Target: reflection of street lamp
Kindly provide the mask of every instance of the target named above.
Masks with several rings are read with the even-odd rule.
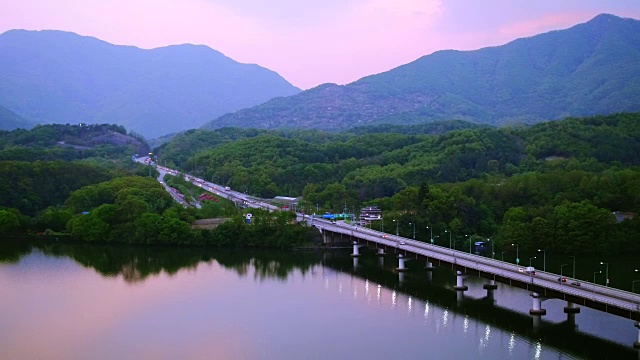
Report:
[[[596,271],[595,270],[594,275],[593,283],[596,284],[596,274],[602,273],[602,271]]]
[[[426,228],[430,230],[430,240],[431,244],[434,244],[434,239],[432,229],[433,231],[432,227],[428,226]]]
[[[600,265],[605,265],[606,267],[605,278],[606,276],[605,285],[606,286],[608,286],[609,281],[608,272],[608,266],[609,264],[605,262],[600,262]]]
[[[543,271],[546,271],[546,251],[541,249],[538,249],[538,252],[543,252]]]
[[[519,245],[514,243],[512,243],[512,246],[516,246],[516,264],[519,264]]]
[[[413,225],[413,238],[415,241],[416,235],[416,230],[415,223],[411,223],[410,221],[409,225]]]

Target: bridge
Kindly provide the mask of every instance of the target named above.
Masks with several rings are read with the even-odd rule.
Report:
[[[333,222],[301,213],[297,213],[298,222],[306,222],[320,231],[326,243],[328,238],[338,234],[343,237],[348,237],[353,244],[353,257],[360,256],[359,248],[365,246],[376,248],[380,256],[390,249],[398,254],[398,272],[407,271],[404,265],[407,260],[420,260],[426,263],[425,271],[433,270],[435,266],[450,268],[456,272],[456,291],[462,292],[468,289],[464,284],[464,279],[471,275],[486,278],[488,282],[483,287],[489,292],[497,287],[496,282],[507,284],[529,290],[532,298],[532,306],[530,313],[533,317],[546,315],[546,310],[541,306],[544,300],[554,298],[567,301],[566,314],[578,313],[580,309],[576,305],[584,306],[633,320],[638,330],[638,338],[633,347],[640,348],[640,295],[630,292],[581,281],[579,286],[558,281],[561,275],[537,270],[533,273],[527,273],[522,266],[411,239],[341,222]],[[278,211],[278,207],[249,197],[244,194],[190,175],[181,174],[195,185],[229,200],[242,201],[247,207]],[[160,171],[180,174],[175,170],[158,166]]]

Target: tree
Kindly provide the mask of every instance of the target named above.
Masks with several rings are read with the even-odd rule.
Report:
[[[18,217],[12,212],[7,210],[0,210],[0,234],[9,234],[15,232],[19,228],[20,224]]]

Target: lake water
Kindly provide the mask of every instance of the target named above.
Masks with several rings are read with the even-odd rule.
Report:
[[[390,255],[382,260],[370,254],[354,261],[347,252],[316,253],[233,251],[205,249],[113,247],[60,244],[32,245],[0,246],[0,359],[425,359],[640,359],[640,354],[630,346],[638,335],[632,321],[584,308],[571,324],[563,312],[564,302],[550,299],[542,303],[548,312],[538,323],[528,313],[532,301],[526,291],[500,284],[492,299],[487,298],[482,279],[466,279],[470,289],[460,298],[452,289],[455,279],[450,270],[438,269],[430,275],[415,263],[407,274],[394,273],[395,259]]]

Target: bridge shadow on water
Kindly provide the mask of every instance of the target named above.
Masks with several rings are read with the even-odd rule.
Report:
[[[354,269],[354,261],[347,251],[333,252],[325,254],[323,266],[350,274],[363,280],[368,280],[401,293],[443,308],[460,315],[467,316],[499,328],[507,332],[514,332],[529,339],[532,343],[538,341],[580,358],[591,359],[640,359],[640,351],[604,338],[579,331],[574,320],[579,314],[568,315],[567,320],[557,323],[544,320],[544,316],[532,315],[496,305],[496,301],[490,296],[475,298],[465,295],[461,297],[458,291],[454,290],[455,274],[452,269],[436,268],[430,279],[422,261],[408,262],[406,271],[401,274],[396,270],[397,260],[394,254],[387,254],[384,258],[384,266],[380,266],[378,255],[365,250],[362,257],[355,260],[358,265]],[[404,281],[398,279],[403,275]],[[508,286],[503,283],[498,286]]]

